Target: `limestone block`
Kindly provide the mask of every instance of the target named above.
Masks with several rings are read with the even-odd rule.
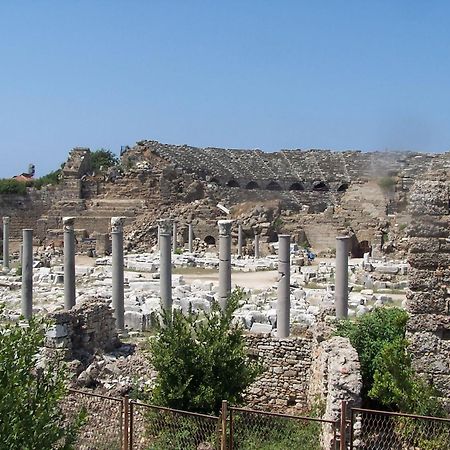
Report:
[[[449,314],[449,297],[447,294],[447,289],[440,288],[433,291],[422,292],[408,291],[407,294],[406,308],[409,313],[414,314],[427,314],[432,313],[442,315]]]
[[[257,334],[262,333],[266,334],[271,333],[272,329],[272,325],[263,323],[254,322],[251,326],[250,331],[251,333],[255,333]]]

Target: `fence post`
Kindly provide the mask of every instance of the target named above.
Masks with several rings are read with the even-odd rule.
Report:
[[[346,422],[347,402],[342,400],[341,405],[340,427],[340,450],[346,450],[346,430],[347,426]]]
[[[129,398],[128,396],[124,396],[123,401],[124,416],[123,429],[123,450],[130,450],[129,441]]]
[[[221,450],[227,450],[227,422],[228,408],[227,401],[223,399],[222,403],[221,416]]]

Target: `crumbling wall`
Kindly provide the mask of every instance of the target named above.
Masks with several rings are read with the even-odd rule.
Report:
[[[285,412],[288,407],[302,411],[307,408],[307,395],[310,369],[312,361],[311,355],[312,349],[312,339],[308,337],[296,337],[280,339],[264,335],[247,335],[246,339],[250,357],[257,358],[264,371],[260,377],[250,387],[245,398],[246,405],[251,408]]]
[[[408,349],[411,355],[414,369],[421,374],[439,389],[445,397],[450,397],[450,267],[449,190],[446,173],[428,174],[427,179],[416,181],[410,192],[410,210],[412,221],[409,231],[409,252],[408,261],[411,267],[409,273],[409,289],[407,293],[406,308],[410,315],[407,325],[407,338],[410,343]]]
[[[113,316],[113,311],[107,302],[96,299],[86,300],[76,304],[70,311],[59,311],[48,315],[48,319],[54,324],[47,334],[46,345],[48,349],[55,350],[62,353],[67,360],[77,359],[86,362],[97,351],[109,351],[116,347],[119,342],[115,326],[115,320]]]

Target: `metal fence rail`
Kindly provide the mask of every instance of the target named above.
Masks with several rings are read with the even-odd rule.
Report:
[[[73,419],[78,412],[83,409],[86,415],[86,420],[79,433],[76,448],[80,450],[122,450],[123,434],[123,400],[119,398],[110,397],[71,389],[62,402],[61,407],[68,420]]]
[[[240,450],[277,449],[316,450],[337,448],[337,437],[338,423],[330,420],[266,412],[242,408],[229,407],[230,417],[229,450]]]
[[[350,426],[350,450],[390,450],[394,449],[435,450],[450,450],[450,419],[414,415],[356,408],[352,408]]]
[[[144,404],[139,402],[130,401],[130,449],[142,450],[146,449],[159,450],[217,450],[220,446],[220,417],[200,414]]]

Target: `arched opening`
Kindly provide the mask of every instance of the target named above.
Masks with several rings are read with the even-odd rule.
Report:
[[[325,182],[321,181],[317,181],[313,183],[313,191],[317,191],[321,192],[328,191],[329,189]]]
[[[259,185],[256,182],[252,181],[250,182],[246,185],[246,189],[252,190],[253,189],[259,189]]]
[[[215,184],[220,185],[220,183],[218,179],[214,177],[215,178],[213,178],[208,182]]]
[[[239,188],[240,186],[238,182],[236,180],[232,179],[233,180],[230,180],[225,184],[229,187]]]
[[[304,190],[304,186],[300,182],[296,182],[292,184],[291,185],[289,188],[290,191],[302,191]]]
[[[343,183],[338,187],[337,192],[345,192],[348,188],[349,187],[348,183]]]
[[[210,235],[209,235],[204,238],[204,242],[208,245],[215,245],[216,243],[216,241],[214,237]]]
[[[277,182],[273,181],[269,183],[266,188],[267,190],[278,191],[282,190],[281,186]]]

